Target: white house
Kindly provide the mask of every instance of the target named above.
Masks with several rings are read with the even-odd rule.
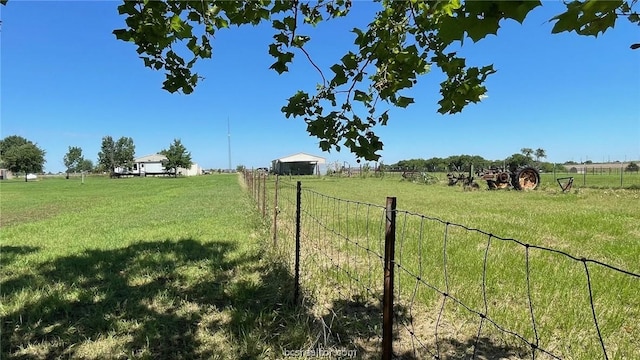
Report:
[[[132,167],[128,170],[116,167],[115,172],[119,174],[138,176],[146,176],[173,175],[173,169],[165,169],[163,162],[168,160],[166,156],[161,154],[152,154],[133,159],[134,161]],[[177,170],[179,175],[189,176],[200,175],[202,174],[202,170],[198,164],[194,163],[189,169],[179,168]]]
[[[163,161],[167,160],[166,156],[159,154],[153,154],[134,159],[134,163],[131,172],[135,174],[140,176],[155,175],[164,175],[169,172],[163,167]]]

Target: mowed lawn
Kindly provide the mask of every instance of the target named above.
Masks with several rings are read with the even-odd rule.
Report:
[[[189,178],[148,178],[114,179],[89,176],[82,185],[80,179],[46,179],[35,182],[5,181],[0,184],[1,206],[1,228],[0,313],[2,324],[0,359],[106,358],[179,359],[205,358],[209,359],[278,358],[283,349],[297,349],[308,345],[310,333],[307,317],[291,305],[293,279],[282,265],[270,257],[264,246],[265,227],[235,175],[213,175]]]

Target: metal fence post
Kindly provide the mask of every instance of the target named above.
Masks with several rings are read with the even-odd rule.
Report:
[[[300,249],[301,215],[301,181],[297,181],[296,196],[296,222],[295,245],[295,268],[294,301],[297,305],[299,298],[300,278],[299,274],[300,270]]]
[[[396,197],[387,197],[386,204],[385,246],[384,263],[384,279],[383,302],[383,326],[382,349],[382,360],[388,360],[392,359],[393,351],[392,347],[393,343],[393,306],[394,278],[396,227]]]
[[[279,175],[275,175],[275,188],[274,193],[275,191],[274,200],[274,208],[273,229],[273,239],[274,249],[277,245],[277,219],[279,210],[278,205],[278,195],[279,179]]]
[[[263,188],[262,197],[262,217],[265,218],[266,216],[266,183],[267,175],[265,174],[263,174],[263,185],[262,190]]]

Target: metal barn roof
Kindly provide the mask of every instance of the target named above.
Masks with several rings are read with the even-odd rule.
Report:
[[[327,160],[325,158],[312,155],[301,152],[296,154],[295,154],[274,160],[282,163],[299,162],[311,162],[320,164],[324,164]]]

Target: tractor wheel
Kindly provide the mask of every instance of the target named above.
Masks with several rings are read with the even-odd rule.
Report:
[[[526,167],[517,171],[513,183],[514,188],[518,190],[532,190],[536,189],[539,185],[540,181],[540,177],[539,172],[534,168],[530,167]]]

